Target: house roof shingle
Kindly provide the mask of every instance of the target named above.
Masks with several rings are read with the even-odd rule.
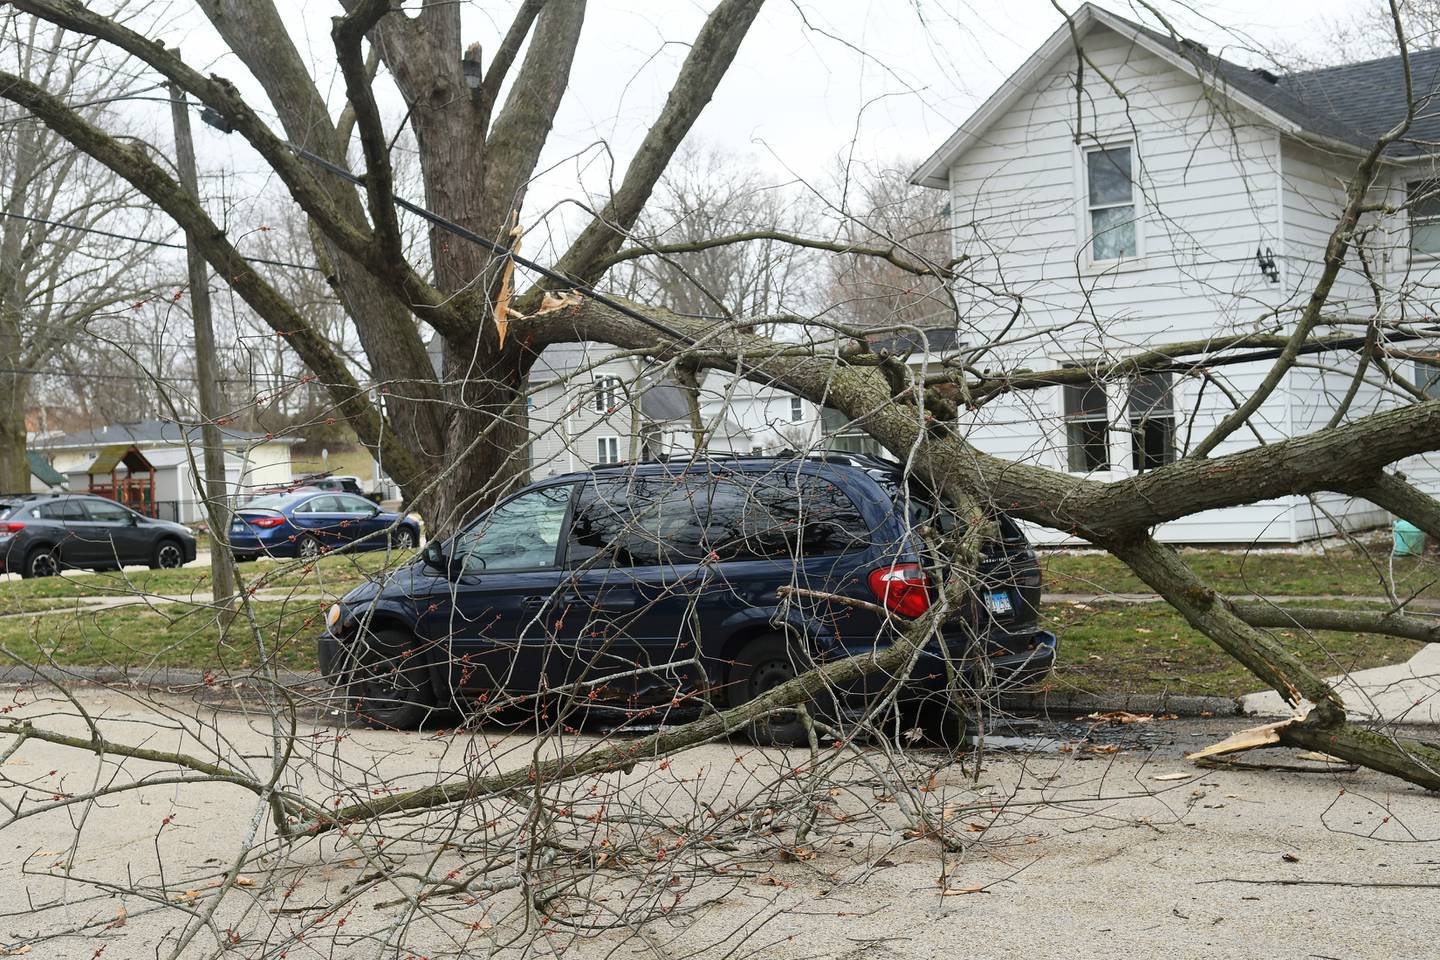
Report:
[[[66,482],[66,478],[55,470],[39,451],[27,450],[26,454],[31,474],[42,483],[51,487],[63,486]]]
[[[978,142],[990,124],[1009,109],[1036,78],[1066,58],[1074,58],[1074,35],[1086,36],[1094,27],[1103,27],[1129,38],[1181,70],[1197,76],[1218,94],[1254,111],[1289,135],[1312,140],[1330,148],[1364,151],[1405,116],[1406,94],[1402,60],[1396,56],[1331,67],[1277,73],[1245,66],[1210,52],[1204,45],[1139,24],[1088,2],[1080,7],[971,117],[912,174],[912,183],[946,189],[949,169],[972,143]],[[1387,148],[1386,157],[1402,161],[1440,154],[1440,49],[1410,51],[1409,55],[1416,112],[1407,134]]]
[[[198,444],[201,438],[198,426],[182,427],[172,422],[156,420],[145,420],[136,422],[112,424],[99,428],[68,433],[45,443],[45,449],[56,449],[94,447],[116,444],[156,444],[169,445]],[[266,442],[297,443],[299,438],[279,437],[222,426],[220,429],[224,443],[231,444]]]
[[[1233,89],[1244,94],[1314,134],[1366,149],[1405,117],[1406,98],[1403,62],[1398,56],[1316,69],[1273,74],[1266,70],[1246,67],[1211,53],[1203,47],[1110,14],[1156,42],[1162,44]],[[1440,148],[1440,105],[1430,103],[1440,92],[1440,48],[1410,52],[1411,78],[1418,109],[1406,136],[1390,146],[1386,155],[1397,158],[1428,155]]]

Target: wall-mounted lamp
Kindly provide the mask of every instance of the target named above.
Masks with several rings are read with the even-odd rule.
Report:
[[[1257,247],[1256,261],[1262,274],[1270,283],[1279,283],[1279,270],[1272,248],[1266,247],[1263,251]]]

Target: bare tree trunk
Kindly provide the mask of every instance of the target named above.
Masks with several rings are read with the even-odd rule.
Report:
[[[0,492],[24,492],[30,490],[30,471],[26,453],[25,399],[29,378],[15,373],[0,372]]]

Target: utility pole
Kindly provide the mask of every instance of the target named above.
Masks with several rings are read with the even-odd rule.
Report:
[[[234,559],[228,547],[230,515],[222,435],[217,422],[221,415],[221,403],[215,368],[216,358],[207,264],[193,237],[187,232],[187,256],[190,296],[193,320],[205,482],[204,498],[210,530],[213,596],[216,601],[228,600],[235,593]],[[170,86],[177,169],[182,187],[198,202],[198,179],[193,142],[185,93],[177,84]]]

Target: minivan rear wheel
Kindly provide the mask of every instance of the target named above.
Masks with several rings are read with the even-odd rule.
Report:
[[[366,726],[382,729],[418,729],[436,710],[435,696],[429,673],[429,665],[421,649],[421,642],[412,632],[396,628],[383,628],[363,632],[355,641],[355,664],[350,682],[350,693],[355,713]]]
[[[753,701],[797,676],[793,652],[787,639],[780,635],[766,635],[750,641],[737,655],[729,676],[728,693],[730,707],[735,707]],[[790,746],[807,744],[810,740],[798,710],[788,710],[754,721],[747,729],[747,736],[758,745]],[[813,717],[814,709],[811,703],[809,708]]]

